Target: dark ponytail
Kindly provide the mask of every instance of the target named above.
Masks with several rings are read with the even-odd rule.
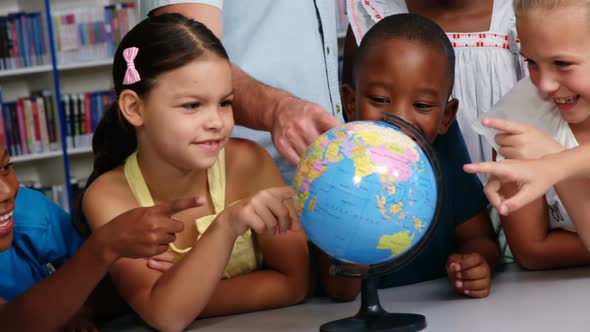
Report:
[[[131,125],[120,115],[117,103],[113,103],[105,112],[97,127],[93,136],[92,144],[94,156],[94,163],[93,170],[87,181],[88,185],[94,181],[99,176],[117,167],[123,163],[127,157],[135,151],[137,147],[137,142],[135,132],[135,128]]]
[[[220,41],[211,31],[202,24],[178,14],[165,14],[146,18],[128,32],[119,45],[115,54],[112,72],[114,88],[117,99],[104,113],[95,131],[92,142],[94,157],[93,170],[87,181],[86,188],[90,186],[99,176],[123,164],[127,157],[137,149],[137,142],[135,128],[120,114],[118,106],[118,97],[123,90],[129,89],[135,92],[141,97],[146,96],[152,89],[158,76],[164,73],[181,67],[197,59],[207,52],[212,53],[228,60],[227,54]],[[131,47],[138,47],[138,53],[134,61],[135,66],[141,78],[139,82],[128,85],[123,85],[123,80],[127,66],[122,54],[125,49]],[[89,229],[82,210],[83,193],[76,200],[74,211],[74,217],[80,221],[78,229],[82,232],[89,235]]]

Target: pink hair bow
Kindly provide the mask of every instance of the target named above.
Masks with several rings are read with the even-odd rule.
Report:
[[[130,85],[140,81],[141,79],[139,73],[135,67],[134,60],[138,53],[139,49],[136,47],[128,47],[123,52],[123,56],[127,64],[127,67],[123,81],[123,85]]]

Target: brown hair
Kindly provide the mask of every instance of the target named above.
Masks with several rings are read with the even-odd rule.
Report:
[[[122,90],[129,89],[141,96],[147,95],[153,87],[159,75],[181,67],[209,52],[228,60],[228,56],[220,40],[203,24],[178,14],[171,13],[150,17],[142,21],[127,33],[115,52],[112,73],[115,93],[118,98]],[[135,128],[120,114],[117,99],[104,113],[95,131],[92,142],[94,157],[93,170],[88,179],[86,189],[101,175],[123,164],[127,157],[137,149],[137,142]],[[128,47],[136,47],[140,50],[134,60],[134,64],[141,78],[138,82],[128,85],[122,84],[127,67],[127,64],[122,54]],[[87,228],[81,205],[83,193],[76,202],[74,216],[80,220],[83,228]],[[81,231],[88,234],[88,229]]]

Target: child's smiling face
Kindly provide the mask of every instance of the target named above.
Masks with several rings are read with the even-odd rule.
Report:
[[[0,216],[0,252],[4,251],[10,247],[12,243],[14,222],[13,217],[13,211],[15,207],[15,200],[19,184],[14,171],[10,163],[10,159],[6,147],[0,143]]]
[[[212,166],[217,159],[219,152],[229,140],[234,124],[232,105],[233,94],[230,62],[214,54],[207,54],[183,66],[158,75],[156,83],[150,93],[142,99],[142,119],[127,119],[138,128],[138,142],[140,151],[148,151],[178,168],[183,170],[206,169]]]
[[[355,83],[355,90],[348,88],[343,88],[347,120],[382,120],[382,113],[388,113],[402,118],[422,131],[431,142],[435,140],[437,135],[444,134],[453,121],[457,106],[456,100],[447,101],[452,87],[447,59],[442,49],[421,42],[399,38],[383,38],[367,49],[361,61],[357,63]]]
[[[590,39],[588,21],[590,10],[587,5],[573,5],[558,7],[552,9],[538,8],[530,9],[517,19],[517,27],[521,42],[521,53],[527,60],[531,80],[538,90],[551,98],[560,111],[562,116],[568,123],[576,125],[586,123],[590,120],[590,61],[587,56],[590,52]]]

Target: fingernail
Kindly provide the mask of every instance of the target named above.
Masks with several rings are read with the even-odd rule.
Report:
[[[458,288],[462,288],[463,284],[462,281],[458,280],[456,282],[456,287]]]
[[[508,214],[508,207],[506,205],[502,204],[500,208],[500,211],[499,211],[501,215],[505,215],[504,216]]]
[[[470,291],[467,289],[465,289],[464,292],[464,294],[469,295]]]
[[[456,275],[457,278],[460,279],[462,278],[462,273],[460,272],[459,271]]]

